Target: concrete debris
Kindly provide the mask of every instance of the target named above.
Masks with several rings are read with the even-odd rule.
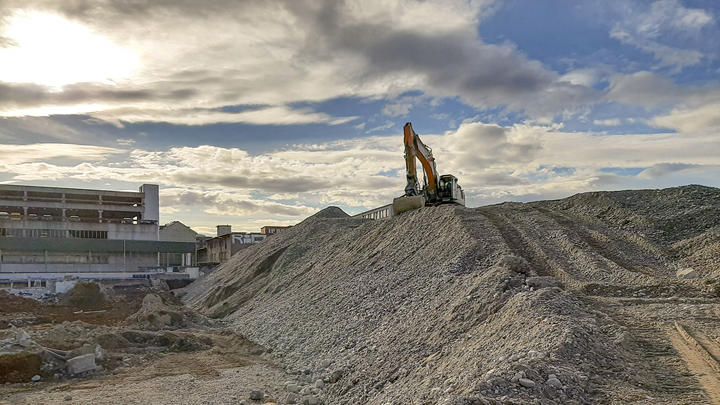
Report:
[[[677,271],[676,274],[677,278],[682,279],[695,279],[699,277],[699,274],[692,268],[685,268]]]
[[[313,395],[309,395],[302,398],[302,404],[305,405],[320,405],[323,403],[322,402],[317,396]]]
[[[520,378],[519,380],[518,378],[518,383],[522,386],[527,388],[531,388],[535,387],[536,383],[532,380],[525,378]]]
[[[272,356],[292,370],[311,369],[302,375],[321,376],[326,385],[321,393],[328,403],[570,403],[622,402],[627,398],[651,397],[655,403],[697,402],[692,391],[665,390],[658,382],[670,378],[691,385],[681,359],[642,357],[644,332],[666,342],[667,334],[655,325],[680,316],[678,302],[689,302],[681,316],[703,320],[718,319],[720,288],[711,282],[720,275],[720,190],[690,185],[673,189],[581,194],[567,199],[524,204],[510,203],[473,209],[448,206],[424,208],[378,222],[346,217],[334,209],[312,217],[257,246],[242,251],[210,275],[188,287],[185,302],[206,315],[222,319],[272,351]],[[677,278],[676,268],[692,268],[699,276],[698,280]],[[332,358],[333,369],[329,365],[317,360]],[[639,303],[625,309],[626,300]],[[300,393],[312,395],[305,385]]]
[[[68,359],[67,362],[67,369],[69,374],[73,376],[94,371],[98,368],[95,362],[95,356],[92,352],[88,354],[82,355]]]
[[[249,395],[249,399],[255,401],[259,401],[263,400],[265,396],[263,392],[258,390],[252,390]]]

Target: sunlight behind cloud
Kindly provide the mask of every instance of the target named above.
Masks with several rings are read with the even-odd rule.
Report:
[[[9,46],[0,49],[0,81],[20,83],[32,83],[54,87],[83,82],[113,82],[129,78],[138,70],[140,63],[138,56],[132,51],[118,45],[87,27],[58,15],[35,11],[18,11],[10,16],[0,34],[9,41]]]

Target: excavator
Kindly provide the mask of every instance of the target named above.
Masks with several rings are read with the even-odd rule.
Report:
[[[426,206],[434,206],[444,204],[450,204],[465,205],[465,195],[456,177],[450,174],[438,176],[434,157],[432,153],[432,149],[423,143],[409,121],[404,127],[404,136],[406,171],[407,184],[404,195],[393,200],[393,214],[397,215]],[[419,187],[416,163],[416,159],[420,161],[423,169],[424,175],[423,188]]]

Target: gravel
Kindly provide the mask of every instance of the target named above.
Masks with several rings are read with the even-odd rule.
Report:
[[[708,403],[696,380],[691,380],[678,355],[644,356],[667,342],[664,326],[676,317],[710,328],[720,322],[717,283],[711,281],[718,273],[720,189],[690,186],[676,189],[583,194],[563,200],[527,204],[511,203],[473,209],[447,206],[425,208],[379,222],[352,218],[336,208],[327,209],[294,227],[240,253],[209,276],[187,288],[186,302],[205,315],[222,319],[242,334],[272,350],[272,355],[302,381],[302,402],[309,403],[309,397],[331,404],[440,403],[446,404],[507,403],[623,403],[649,397],[652,403]],[[699,279],[677,279],[677,269],[692,267]],[[677,389],[666,381],[678,381]]]

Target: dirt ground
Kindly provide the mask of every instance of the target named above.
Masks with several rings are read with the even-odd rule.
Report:
[[[85,305],[77,305],[73,302],[67,301],[45,304],[32,299],[8,294],[4,291],[0,291],[0,330],[9,328],[10,324],[20,327],[31,325],[40,325],[55,324],[66,322],[80,321],[92,324],[107,325],[117,325],[139,309],[143,298],[150,290],[145,287],[135,287],[121,288],[113,289],[113,300],[96,302],[90,301]]]
[[[0,387],[0,405],[18,404],[217,404],[237,404],[242,400],[247,400],[252,390],[263,390],[267,402],[273,403],[275,398],[280,398],[284,391],[284,382],[293,379],[279,367],[245,345],[227,340],[227,345],[196,353],[175,353],[159,354],[149,357],[143,363],[114,370],[110,373],[101,373],[94,377],[74,380],[31,384],[16,384]]]
[[[261,391],[264,395],[263,403],[271,403],[284,394],[284,384],[294,378],[270,360],[266,354],[267,350],[224,328],[221,323],[210,324],[184,309],[171,294],[143,288],[130,288],[112,292],[102,299],[87,299],[95,292],[64,296],[58,303],[42,303],[31,299],[3,294],[0,298],[0,339],[7,338],[21,329],[33,339],[34,344],[59,350],[76,351],[99,344],[105,354],[99,362],[101,369],[80,377],[54,374],[41,370],[42,357],[29,349],[12,356],[0,356],[0,380],[4,376],[20,377],[21,382],[7,380],[0,382],[0,404],[52,404],[56,403],[131,404],[234,404],[249,398],[251,391]],[[38,382],[29,382],[36,373],[43,378]],[[5,373],[14,368],[17,373]]]

